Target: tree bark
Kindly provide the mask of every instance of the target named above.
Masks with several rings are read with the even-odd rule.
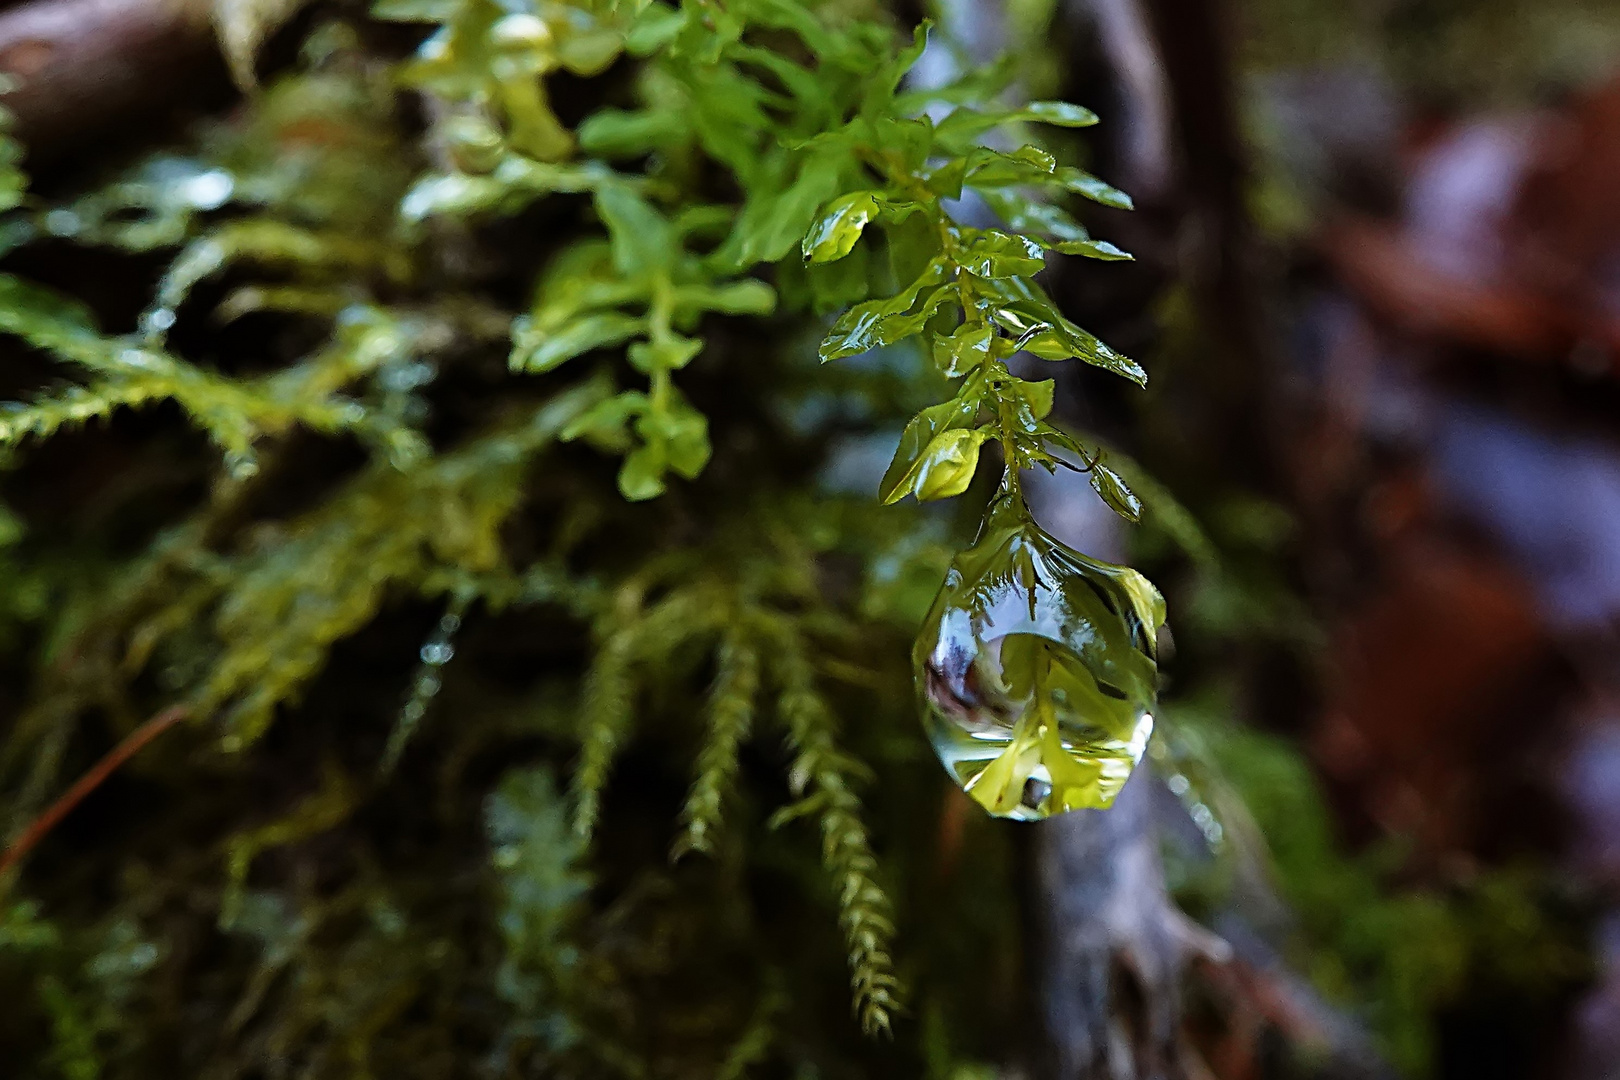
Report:
[[[1048,918],[1044,1005],[1051,1054],[1050,1075],[1064,1080],[1162,1080],[1183,1075],[1179,1059],[1182,976],[1197,941],[1209,938],[1190,924],[1168,898],[1155,822],[1152,785],[1158,782],[1145,764],[1128,782],[1109,811],[1076,810],[1040,824],[1040,885]]]
[[[209,5],[199,0],[36,0],[0,13],[0,71],[12,84],[0,101],[13,114],[14,128],[34,159],[58,155],[145,111],[207,95],[211,84],[199,92],[198,74],[210,64],[224,72],[213,37]]]

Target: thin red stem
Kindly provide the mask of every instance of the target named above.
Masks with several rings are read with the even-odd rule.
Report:
[[[0,881],[64,818],[86,797],[127,761],[166,730],[187,717],[190,711],[186,705],[175,705],[158,713],[128,735],[102,758],[49,807],[28,825],[0,859]]]

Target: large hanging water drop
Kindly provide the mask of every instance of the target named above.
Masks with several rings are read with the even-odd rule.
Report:
[[[1137,571],[1087,558],[1039,529],[1016,491],[1004,489],[991,504],[975,544],[955,557],[914,648],[915,676],[926,730],[947,772],[991,815],[1030,821],[1072,809],[1109,806],[1140,759],[1151,734],[1156,697],[1156,630],[1164,619],[1164,601],[1156,588]]]

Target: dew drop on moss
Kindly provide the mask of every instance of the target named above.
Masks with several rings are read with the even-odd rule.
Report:
[[[1156,632],[1164,617],[1164,601],[1155,587],[1137,571],[1087,558],[1041,530],[1016,494],[1004,490],[991,505],[975,545],[955,557],[914,648],[915,677],[925,728],[947,772],[991,815],[1030,821],[1072,809],[1109,806],[1140,759],[1151,734],[1156,697]]]

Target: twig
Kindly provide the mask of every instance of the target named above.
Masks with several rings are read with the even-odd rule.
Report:
[[[0,882],[4,881],[9,873],[45,835],[115,771],[163,732],[188,716],[191,710],[186,705],[175,705],[161,711],[132,732],[104,756],[48,808],[31,822],[0,858]]]

